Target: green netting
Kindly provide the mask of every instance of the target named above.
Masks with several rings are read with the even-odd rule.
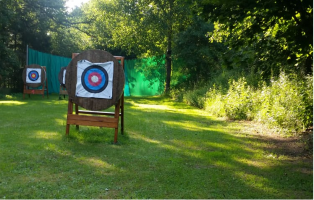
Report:
[[[165,78],[164,77],[164,59],[160,59],[156,57],[152,58],[127,60],[125,62],[126,83],[127,83],[129,90],[131,96],[150,96],[159,95],[163,93],[164,83]]]
[[[158,95],[162,94],[163,90],[164,77],[163,73],[164,67],[163,60],[158,57],[153,57],[155,58],[129,60],[125,60],[125,81],[124,96],[149,96]],[[28,51],[28,65],[33,64],[37,64],[41,66],[45,66],[47,75],[49,93],[59,93],[60,85],[58,79],[58,75],[61,68],[69,65],[71,58],[63,57],[40,52],[29,48]]]

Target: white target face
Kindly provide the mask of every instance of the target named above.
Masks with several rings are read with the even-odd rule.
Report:
[[[92,63],[86,60],[80,60],[77,64],[77,77],[76,92],[76,96],[80,97],[93,98],[97,98],[112,99],[113,79],[114,63],[111,61],[104,63]]]
[[[26,75],[26,83],[41,83],[41,71],[43,71],[39,68],[27,68]]]
[[[65,84],[65,80],[66,70],[66,68],[63,72],[62,84],[66,85]]]

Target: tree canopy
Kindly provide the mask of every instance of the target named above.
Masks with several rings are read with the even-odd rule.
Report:
[[[296,72],[301,75],[311,74],[313,65],[313,15],[312,0],[293,0],[289,1],[281,0],[272,1],[248,0],[203,0],[199,1],[187,0],[92,0],[75,9],[70,13],[66,11],[64,0],[21,0],[17,1],[1,0],[2,5],[0,9],[0,57],[2,61],[0,65],[0,76],[14,76],[17,70],[25,64],[25,57],[26,45],[40,51],[70,57],[72,52],[80,52],[87,49],[104,49],[116,55],[123,55],[129,58],[138,58],[149,57],[164,58],[164,69],[165,77],[165,91],[170,92],[171,82],[179,82],[184,84],[171,84],[183,87],[203,84],[217,73],[226,69],[235,69],[254,73],[258,72],[265,77],[278,74],[282,70],[290,72]],[[148,72],[154,68],[147,66],[145,70],[148,76],[154,74]],[[174,59],[177,64],[173,67]],[[176,80],[170,80],[174,76]]]
[[[257,58],[261,61],[259,65],[266,70],[273,68],[279,68],[283,67],[303,73],[311,73],[313,65],[313,1],[309,0],[293,0],[289,1],[283,0],[275,0],[277,1],[267,0],[263,1],[257,0],[222,0],[218,1],[214,0],[204,0],[200,3],[203,9],[203,16],[218,23],[216,32],[212,35],[213,39],[219,39],[221,35],[225,36],[224,40],[233,48],[237,49],[249,46],[254,49]]]

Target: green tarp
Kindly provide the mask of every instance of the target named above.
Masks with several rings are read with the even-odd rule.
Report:
[[[163,91],[163,87],[164,79],[161,74],[162,70],[160,70],[161,65],[157,63],[155,58],[148,58],[150,59],[145,59],[137,60],[139,59],[131,60],[125,60],[125,83],[124,96],[149,96],[160,95]],[[32,49],[28,47],[28,65],[33,64],[37,64],[41,66],[45,66],[47,75],[49,93],[59,93],[60,84],[58,80],[58,75],[61,67],[66,67],[70,62],[72,58],[63,57],[40,52]],[[154,74],[157,74],[157,76],[149,79],[145,76],[143,72],[147,66],[147,68],[153,68]]]

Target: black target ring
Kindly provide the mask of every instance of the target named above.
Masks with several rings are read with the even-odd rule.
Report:
[[[91,93],[99,93],[105,90],[108,84],[108,81],[109,77],[107,71],[102,67],[98,65],[91,65],[84,70],[81,77],[81,83],[85,90]]]

